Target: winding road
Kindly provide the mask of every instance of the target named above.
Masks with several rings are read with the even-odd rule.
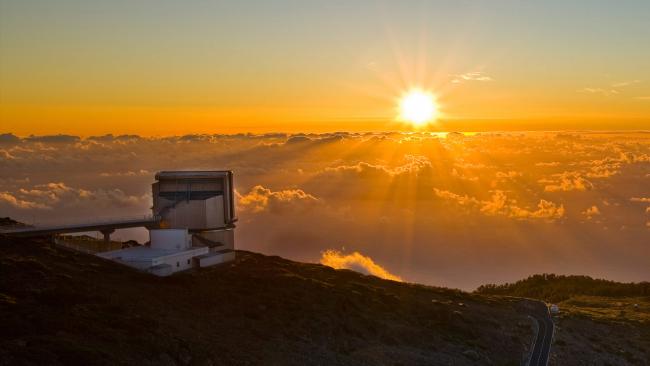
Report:
[[[542,303],[538,303],[543,306],[536,306],[535,309],[531,315],[538,325],[538,330],[533,349],[528,364],[530,366],[547,366],[549,358],[552,339],[553,337],[554,325],[548,309],[546,305]]]

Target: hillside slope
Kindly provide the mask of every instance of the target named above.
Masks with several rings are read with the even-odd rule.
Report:
[[[650,282],[630,283],[622,283],[601,279],[596,279],[586,276],[581,276],[573,275],[569,276],[550,274],[537,274],[516,282],[499,285],[492,284],[480,286],[475,292],[485,294],[515,296],[541,299],[550,302],[557,302],[565,300],[578,295],[612,297],[650,296]]]
[[[550,365],[650,365],[650,283],[622,283],[583,276],[562,276],[548,274],[536,275],[512,284],[482,286],[476,291],[481,293],[528,297],[556,303],[561,312],[555,316],[556,331],[551,352]]]
[[[307,264],[240,251],[235,263],[159,278],[90,256],[52,247],[44,242],[0,238],[0,365],[84,364],[201,365],[305,365],[467,365],[474,364],[519,365],[532,339],[531,323],[517,300],[464,293],[458,291],[394,282],[315,264]]]

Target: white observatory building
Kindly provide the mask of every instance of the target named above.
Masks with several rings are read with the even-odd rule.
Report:
[[[234,198],[233,177],[232,171],[162,171],[155,175],[156,182],[152,184],[153,214],[158,222],[158,227],[149,229],[150,239],[149,245],[116,250],[97,254],[98,256],[109,259],[161,276],[166,276],[176,272],[196,267],[204,267],[229,261],[235,259],[234,244],[234,231],[236,219]]]

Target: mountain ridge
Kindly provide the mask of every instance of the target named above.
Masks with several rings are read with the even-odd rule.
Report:
[[[96,257],[54,245],[47,239],[17,239],[0,236],[0,365],[82,364],[197,365],[315,364],[330,365],[519,365],[526,361],[535,335],[531,314],[540,310],[540,300],[557,302],[561,310],[554,318],[556,328],[549,365],[642,365],[650,363],[650,297],[644,296],[648,283],[625,284],[583,276],[535,275],[511,284],[481,286],[474,292],[386,280],[348,270],[337,270],[320,264],[302,263],[246,251],[237,251],[237,261],[223,265],[179,273],[167,278],[160,278]]]
[[[294,262],[278,257],[238,251],[236,262],[159,278],[92,256],[52,246],[47,241],[0,238],[0,345],[0,364],[87,364],[240,365],[263,364],[381,365],[480,364],[517,365],[527,356],[534,329],[520,300],[465,293],[461,291],[384,280],[347,270],[336,270],[322,265]]]
[[[596,279],[589,276],[579,275],[536,274],[515,282],[500,285],[488,284],[480,286],[475,292],[483,294],[516,296],[540,299],[549,302],[556,302],[566,300],[573,296],[581,295],[611,297],[650,296],[650,282],[636,282],[624,283],[603,279]]]

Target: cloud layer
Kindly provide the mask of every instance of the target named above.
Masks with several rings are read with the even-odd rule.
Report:
[[[317,263],[326,249],[342,246],[372,258],[409,281],[470,289],[483,283],[510,281],[538,272],[576,273],[627,281],[650,278],[650,252],[647,245],[650,217],[650,133],[496,133],[439,135],[427,133],[356,133],[340,132],[322,134],[281,134],[193,135],[156,138],[108,135],[85,138],[58,135],[21,138],[10,134],[0,134],[0,171],[12,173],[0,176],[0,216],[11,216],[31,224],[148,214],[151,206],[150,186],[156,171],[178,169],[232,169],[235,173],[238,217],[237,247]],[[139,240],[146,240],[142,232],[133,232]]]

